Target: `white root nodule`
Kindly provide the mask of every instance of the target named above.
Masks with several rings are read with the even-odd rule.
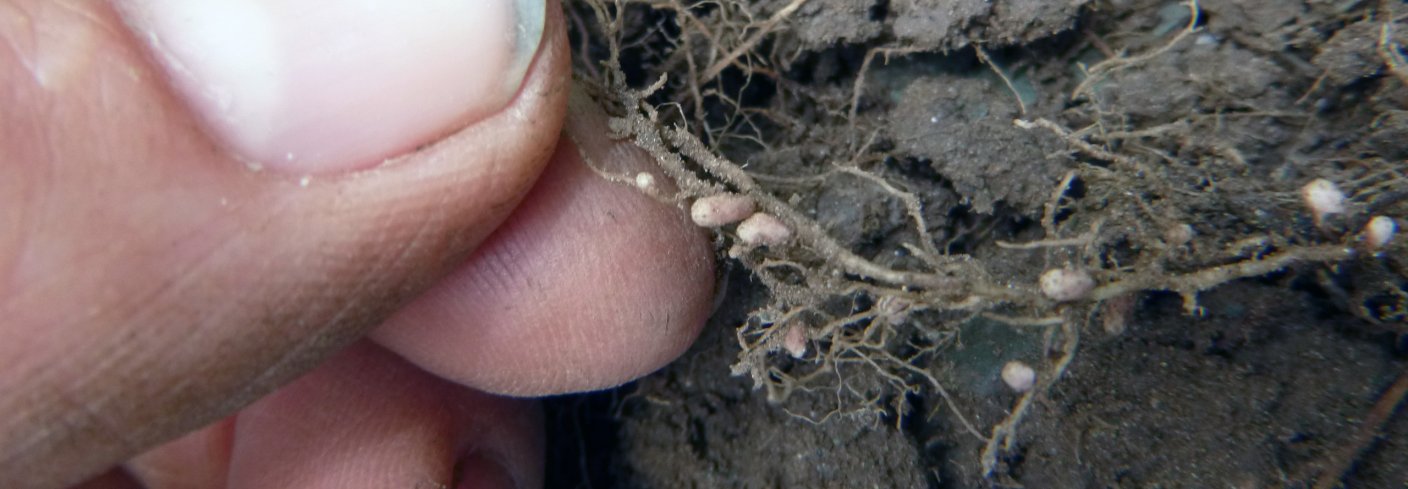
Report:
[[[691,218],[696,225],[703,227],[713,228],[735,223],[743,220],[753,214],[755,210],[755,204],[752,198],[742,195],[725,193],[698,198],[691,206]]]
[[[783,349],[787,351],[793,358],[800,359],[806,356],[807,350],[807,340],[805,327],[799,324],[792,324],[787,327],[782,340]]]
[[[1302,187],[1301,192],[1302,199],[1311,212],[1316,224],[1320,225],[1328,215],[1344,213],[1346,209],[1345,204],[1346,197],[1342,191],[1332,182],[1326,179],[1320,178],[1312,181]]]
[[[656,179],[652,174],[645,172],[639,172],[634,179],[634,183],[637,189],[644,191],[650,191],[654,189],[656,185]]]
[[[1384,216],[1375,216],[1367,223],[1363,232],[1364,239],[1366,244],[1371,251],[1377,251],[1385,247],[1393,238],[1396,231],[1397,225],[1392,218]]]
[[[1060,268],[1046,271],[1039,277],[1039,285],[1042,293],[1048,298],[1060,302],[1074,301],[1087,297],[1097,284],[1087,271],[1070,268]]]
[[[1006,363],[1002,369],[1001,374],[1002,380],[1013,390],[1020,393],[1024,393],[1032,389],[1035,384],[1036,378],[1036,373],[1033,368],[1020,361],[1013,360]]]
[[[742,242],[752,245],[775,246],[784,244],[792,238],[792,230],[777,217],[765,213],[759,212],[754,214],[739,224],[736,230],[737,236]]]
[[[1191,242],[1196,234],[1194,229],[1189,225],[1185,223],[1179,223],[1165,230],[1163,236],[1166,243],[1171,246],[1182,246]]]

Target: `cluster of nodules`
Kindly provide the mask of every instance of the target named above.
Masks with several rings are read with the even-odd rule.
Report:
[[[1317,228],[1327,230],[1333,227],[1328,223],[1336,216],[1343,217],[1350,213],[1346,195],[1331,181],[1322,178],[1313,180],[1301,188],[1300,193],[1304,204],[1308,209]],[[1075,301],[1086,298],[1096,286],[1096,282],[1086,270],[1070,267],[1048,270],[1039,277],[1039,287],[1044,297],[1059,302]],[[1355,237],[1359,247],[1370,253],[1379,253],[1391,243],[1398,226],[1392,217],[1377,215],[1370,218]],[[1191,227],[1182,224],[1165,232],[1165,239],[1171,244],[1180,245],[1189,242],[1193,233]]]
[[[691,206],[691,218],[696,225],[709,228],[720,228],[736,224],[734,232],[742,246],[747,247],[784,245],[792,238],[793,230],[777,217],[758,210],[755,200],[748,196],[731,193],[721,193],[696,199]],[[1069,301],[1084,298],[1095,286],[1095,280],[1084,270],[1064,268],[1047,271],[1041,278],[1042,292],[1055,301]],[[1037,379],[1036,371],[1022,361],[1010,361],[1001,370],[1001,378],[1008,386],[1019,393],[1031,390]],[[807,333],[801,324],[793,324],[786,327],[775,348],[779,347],[795,358],[804,358],[807,352]],[[654,182],[638,176],[636,184],[644,189]],[[730,254],[737,254],[740,248],[736,247]]]
[[[1327,227],[1328,220],[1337,215],[1345,215],[1349,213],[1345,195],[1332,181],[1321,178],[1312,181],[1301,188],[1301,196],[1304,203],[1310,211],[1315,225],[1323,229]],[[1378,215],[1370,218],[1359,234],[1358,239],[1364,249],[1372,253],[1376,253],[1382,250],[1391,242],[1398,226],[1392,217]]]
[[[734,232],[740,242],[747,247],[766,246],[781,246],[792,238],[793,230],[776,216],[757,210],[756,202],[749,196],[731,193],[722,193],[699,198],[691,205],[691,218],[696,225],[709,228],[719,228],[736,224]]]

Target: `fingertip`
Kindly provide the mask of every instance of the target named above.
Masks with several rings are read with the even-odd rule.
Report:
[[[439,376],[488,391],[513,395],[541,395],[612,387],[652,372],[682,354],[696,338],[711,309],[714,277],[712,247],[706,233],[691,223],[683,210],[656,200],[635,189],[607,181],[586,166],[573,143],[564,138],[537,185],[506,223],[480,247],[465,265],[374,332],[372,338]],[[609,152],[619,158],[647,158],[639,149]],[[613,166],[629,168],[633,164],[616,161]]]

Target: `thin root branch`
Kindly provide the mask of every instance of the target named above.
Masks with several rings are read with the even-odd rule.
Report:
[[[809,0],[792,0],[791,2],[776,12],[766,21],[750,37],[730,51],[722,58],[716,61],[704,70],[700,79],[704,81],[711,80],[718,76],[724,69],[733,64],[742,56],[750,51],[782,22]]]

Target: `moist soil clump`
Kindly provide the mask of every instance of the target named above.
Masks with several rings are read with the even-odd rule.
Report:
[[[1376,216],[1408,224],[1408,5],[1394,1],[911,0],[759,0],[723,3],[568,1],[581,82],[612,117],[612,129],[656,157],[679,193],[656,196],[677,206],[722,191],[748,196],[794,231],[786,245],[744,243],[728,226],[717,228],[722,300],[706,331],[689,353],[658,373],[613,391],[549,400],[551,487],[1110,487],[1400,487],[1408,482],[1408,419],[1399,403],[1408,387],[1408,250],[1402,235],[1377,246],[1366,226]],[[1039,286],[1041,274],[1055,268],[1088,278],[1092,288],[1053,295]],[[1020,394],[1003,383],[999,373],[1010,360],[1037,367],[1037,387]],[[1344,196],[1341,208],[1311,209],[1302,190],[1322,178]]]

